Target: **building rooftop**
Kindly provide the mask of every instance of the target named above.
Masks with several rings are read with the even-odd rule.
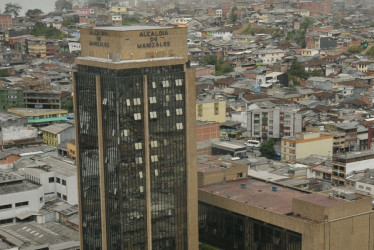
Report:
[[[56,134],[60,133],[65,130],[69,128],[73,127],[73,125],[66,123],[57,123],[43,128],[40,130],[54,134]]]
[[[0,228],[0,234],[1,238],[5,239],[5,242],[8,242],[12,245],[16,246],[17,249],[38,249],[43,246],[44,247],[48,247],[55,246],[57,247],[52,249],[74,249],[79,246],[79,236],[78,232],[66,226],[56,222],[50,222],[43,224],[39,224],[35,222],[30,222],[26,223],[19,223],[6,226]],[[14,249],[14,248],[9,246],[8,245],[9,249]],[[8,249],[8,248],[0,248],[3,249]]]
[[[348,160],[352,159],[365,157],[369,156],[373,156],[374,158],[374,149],[370,150],[364,151],[355,151],[339,154],[335,155],[333,158],[335,159]]]
[[[122,31],[131,31],[142,30],[146,30],[167,29],[171,29],[172,27],[151,26],[141,25],[129,25],[127,26],[115,26],[97,27],[93,29],[96,30],[103,30]]]
[[[5,185],[0,186],[0,195],[15,193],[27,191],[39,188],[41,186],[39,185],[27,180],[23,180],[22,182],[13,183],[9,183]]]
[[[16,182],[20,181],[24,179],[25,178],[21,176],[12,172],[4,171],[5,170],[0,170],[0,184]]]
[[[7,113],[9,112],[0,111],[0,123],[1,123],[11,120],[17,120],[21,118],[21,117],[15,114]]]
[[[330,207],[341,204],[350,202],[348,201],[343,199],[337,198],[332,198],[327,195],[326,195],[319,193],[312,193],[314,194],[304,195],[306,196],[297,197],[298,200],[301,200],[321,206],[326,207]]]
[[[8,112],[23,116],[36,116],[40,115],[57,114],[61,114],[68,113],[68,111],[67,110],[59,109],[45,109],[27,108],[16,108],[8,110]]]
[[[226,197],[230,199],[266,209],[279,214],[287,214],[292,213],[292,199],[298,197],[305,196],[306,192],[301,191],[285,187],[275,184],[251,178],[245,180],[241,180],[208,186],[200,188],[200,190],[213,193],[219,196]],[[272,187],[277,186],[277,191],[272,191]],[[246,188],[242,188],[242,184],[246,184]]]

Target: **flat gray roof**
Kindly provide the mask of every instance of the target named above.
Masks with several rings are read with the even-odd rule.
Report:
[[[57,222],[48,222],[44,224],[39,224],[36,222],[30,222],[26,223],[19,223],[6,226],[0,228],[0,235],[7,241],[15,245],[21,249],[27,245],[26,249],[38,249],[42,246],[47,246],[62,245],[67,244],[71,245],[79,246],[79,234],[77,231]],[[61,249],[70,249],[68,248],[58,248]]]
[[[20,181],[24,179],[25,178],[21,176],[12,172],[4,171],[5,170],[0,170],[0,184],[15,182]]]

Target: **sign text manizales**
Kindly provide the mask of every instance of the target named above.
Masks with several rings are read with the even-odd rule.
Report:
[[[137,44],[137,48],[153,48],[170,47],[170,41],[164,41],[165,37],[168,36],[168,31],[166,30],[161,30],[157,31],[142,31],[139,33],[139,37],[145,38],[149,38],[149,42],[139,43]],[[163,39],[162,41],[160,40]]]

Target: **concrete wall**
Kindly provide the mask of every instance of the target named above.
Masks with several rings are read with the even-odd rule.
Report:
[[[296,143],[296,159],[306,158],[307,157],[313,154],[317,154],[323,156],[328,156],[332,157],[333,139],[333,137],[321,140],[315,140],[302,143]]]
[[[44,190],[42,186],[31,190],[27,190],[19,192],[5,194],[0,196],[0,206],[10,204],[12,204],[12,208],[8,209],[0,210],[0,220],[12,218],[15,218],[17,214],[27,211],[33,211],[37,212],[44,206]],[[15,207],[15,203],[24,202],[26,201],[30,202],[28,206]],[[42,202],[39,201],[41,197],[43,198]]]
[[[226,101],[214,101],[210,102],[201,102],[196,103],[196,120],[201,121],[212,121],[220,123],[222,123],[226,122]],[[218,108],[218,110],[215,109]]]

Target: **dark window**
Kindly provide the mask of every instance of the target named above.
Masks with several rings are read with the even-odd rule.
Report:
[[[66,180],[62,179],[62,185],[66,186]]]
[[[40,197],[40,201],[42,204],[43,200],[43,197]]]
[[[60,178],[57,177],[56,180],[57,183],[60,183],[61,182]]]
[[[23,201],[25,202],[20,202],[15,204],[15,207],[28,206],[29,204],[29,202],[27,201]]]
[[[67,196],[65,195],[63,195],[63,200],[67,201]]]
[[[237,173],[237,178],[239,178],[243,177],[243,173]]]
[[[6,224],[13,223],[13,219],[11,218],[9,219],[0,220],[0,226],[2,224]]]
[[[2,205],[0,206],[0,210],[8,209],[12,208],[12,204],[8,204],[6,205]]]
[[[57,197],[60,198],[61,198],[61,193],[58,193],[57,191]]]
[[[49,183],[54,183],[55,181],[54,177],[50,177],[49,179]]]

